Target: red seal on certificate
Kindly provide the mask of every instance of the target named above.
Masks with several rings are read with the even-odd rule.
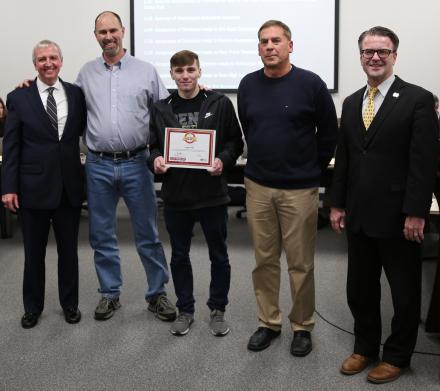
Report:
[[[186,132],[183,137],[183,139],[186,143],[190,144],[196,142],[197,140],[197,139],[196,135],[192,132]]]

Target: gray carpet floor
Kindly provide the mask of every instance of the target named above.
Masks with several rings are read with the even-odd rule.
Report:
[[[315,258],[316,298],[316,324],[313,334],[314,351],[305,358],[293,358],[289,352],[292,335],[286,316],[281,335],[267,350],[257,353],[247,351],[246,346],[249,337],[256,329],[255,303],[251,280],[254,259],[245,219],[236,219],[236,209],[231,207],[229,223],[229,251],[232,268],[232,281],[227,315],[232,331],[223,338],[213,337],[208,330],[209,311],[205,304],[209,285],[209,264],[207,248],[199,227],[195,230],[191,255],[195,277],[196,319],[188,336],[176,337],[169,334],[169,324],[159,321],[148,311],[144,298],[146,278],[133,243],[129,216],[124,206],[120,204],[118,225],[124,282],[121,298],[122,308],[108,321],[98,322],[93,319],[93,312],[98,300],[96,275],[93,264],[93,255],[88,243],[87,211],[82,214],[79,250],[80,258],[80,307],[84,317],[78,325],[70,325],[65,322],[58,302],[56,252],[52,236],[48,247],[46,266],[46,305],[39,324],[31,330],[22,329],[19,322],[22,315],[21,289],[23,266],[23,254],[20,231],[16,224],[14,238],[0,241],[0,276],[1,296],[0,331],[0,391],[21,390],[225,390],[372,390],[378,388],[386,390],[440,390],[440,336],[425,333],[422,319],[417,347],[410,369],[394,383],[378,386],[367,383],[365,373],[349,377],[341,375],[338,370],[342,359],[351,353],[353,344],[352,318],[345,300],[346,256],[345,237],[334,234],[328,227],[319,231]],[[427,259],[423,266],[423,292],[422,317],[426,316],[435,270],[435,259]],[[383,335],[388,335],[392,309],[388,286],[383,280]],[[291,305],[284,259],[284,270],[280,299],[281,307],[286,315]],[[168,260],[170,255],[170,247],[161,214],[159,214],[159,226]],[[435,240],[428,240],[425,253],[435,253]],[[171,281],[168,286],[169,297],[176,299]]]

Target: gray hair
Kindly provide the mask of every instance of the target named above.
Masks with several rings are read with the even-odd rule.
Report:
[[[42,48],[46,48],[50,46],[54,46],[57,48],[61,61],[63,58],[63,57],[61,49],[58,44],[53,41],[49,40],[40,40],[34,47],[32,53],[32,60],[35,65],[36,61],[36,53],[37,49]]]

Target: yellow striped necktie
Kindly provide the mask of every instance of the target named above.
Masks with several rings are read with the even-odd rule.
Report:
[[[368,92],[368,102],[366,107],[363,113],[363,120],[366,130],[369,128],[373,120],[375,114],[374,107],[374,99],[378,91],[378,87],[371,87]]]

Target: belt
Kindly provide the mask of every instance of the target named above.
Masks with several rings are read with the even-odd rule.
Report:
[[[89,151],[102,157],[108,157],[113,159],[114,160],[120,160],[129,159],[129,158],[134,156],[138,153],[145,150],[147,146],[143,146],[134,149],[130,151],[108,152],[102,151],[96,151],[89,149]]]

